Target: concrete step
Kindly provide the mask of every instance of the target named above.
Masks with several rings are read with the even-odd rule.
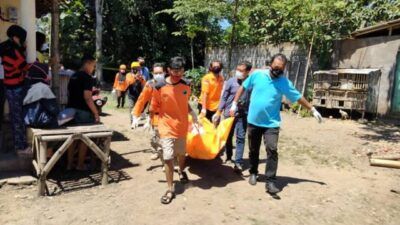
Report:
[[[8,153],[6,154],[0,154],[0,172],[15,171],[26,172],[30,172],[32,169],[32,158],[23,157],[19,157],[14,153]]]

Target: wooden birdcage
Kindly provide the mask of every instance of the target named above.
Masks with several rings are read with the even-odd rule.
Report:
[[[313,104],[316,106],[331,109],[356,110],[364,114],[366,112],[373,113],[377,113],[378,90],[380,74],[380,70],[376,69],[336,69],[338,70],[320,71],[316,71],[313,76],[314,80],[313,94]]]

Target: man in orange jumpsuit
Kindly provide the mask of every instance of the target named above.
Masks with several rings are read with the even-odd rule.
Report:
[[[164,65],[160,63],[153,64],[153,79],[149,80],[146,84],[139,97],[133,109],[132,114],[133,117],[131,129],[135,129],[139,126],[140,117],[147,104],[151,102],[152,100],[153,91],[155,87],[155,85],[163,81],[165,77],[165,72]],[[150,143],[152,147],[153,153],[151,157],[152,160],[157,160],[159,157],[164,165],[163,161],[161,147],[159,141],[158,120],[159,112],[150,104],[149,110],[152,135]]]
[[[123,109],[125,102],[125,97],[128,86],[128,84],[126,78],[127,74],[126,73],[126,65],[122,64],[119,68],[119,72],[116,74],[114,83],[113,88],[115,90],[117,97],[117,108],[122,107]]]
[[[213,60],[210,64],[209,72],[202,78],[201,83],[201,94],[199,98],[199,103],[198,108],[201,116],[206,118],[211,121],[214,114],[217,112],[219,104],[224,83],[224,79],[222,73],[221,73],[223,66],[222,62],[218,60]]]
[[[169,76],[161,82],[157,84],[153,92],[152,107],[155,107],[159,113],[159,121],[158,126],[160,134],[160,141],[163,153],[163,158],[165,162],[165,171],[168,188],[167,192],[161,197],[161,203],[168,204],[175,198],[175,194],[173,182],[174,168],[174,158],[177,157],[179,166],[179,176],[182,183],[188,182],[188,177],[185,171],[186,145],[186,137],[189,126],[188,113],[192,115],[194,123],[197,124],[197,116],[191,108],[189,104],[189,101],[191,93],[189,83],[183,79],[184,74],[185,60],[181,57],[175,57],[170,60],[168,71]]]

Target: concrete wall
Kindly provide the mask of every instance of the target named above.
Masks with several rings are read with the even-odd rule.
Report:
[[[390,114],[390,108],[392,97],[392,90],[394,86],[394,80],[396,65],[396,59],[400,46],[400,36],[387,36],[385,37],[378,37],[359,39],[353,39],[338,41],[335,44],[332,66],[334,68],[375,68],[380,69],[382,73],[379,85],[378,107],[377,112],[381,116]]]
[[[234,69],[239,62],[245,60],[252,62],[254,68],[261,68],[265,66],[265,62],[271,58],[274,54],[278,53],[282,53],[287,56],[289,60],[289,64],[287,66],[288,76],[290,80],[294,83],[296,83],[296,87],[300,90],[302,89],[305,70],[307,58],[307,51],[306,51],[298,46],[290,43],[285,43],[278,45],[269,45],[247,46],[240,46],[233,49],[232,53],[232,57],[231,68],[225,68],[224,72],[226,76],[232,69]],[[208,68],[210,61],[216,59],[221,60],[227,67],[228,61],[228,49],[226,48],[214,47],[216,48],[207,48],[205,55],[205,67]],[[296,74],[298,70],[297,83],[296,80]],[[312,64],[317,66],[317,63]],[[311,75],[307,78],[310,79]],[[313,69],[316,70],[315,66]]]
[[[21,0],[0,0],[0,5],[2,13],[2,16],[5,16],[3,17],[8,18],[8,9],[9,7],[13,7],[17,8],[18,16],[18,21],[17,23],[19,24],[21,20],[20,1]],[[2,42],[6,40],[7,38],[6,32],[9,26],[10,26],[14,23],[12,23],[1,21],[0,24],[0,42]]]

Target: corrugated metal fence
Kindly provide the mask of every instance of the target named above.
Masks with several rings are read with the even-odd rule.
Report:
[[[267,61],[269,61],[274,54],[281,53],[286,55],[289,61],[287,68],[287,74],[286,74],[299,90],[302,89],[307,58],[307,51],[294,44],[288,43],[277,45],[269,45],[247,46],[240,46],[233,49],[232,53],[231,68],[225,68],[225,75],[227,75],[229,71],[233,70],[240,61],[246,60],[252,63],[254,68],[261,68],[265,66]],[[228,49],[219,47],[210,47],[206,49],[205,56],[205,63],[206,69],[212,60],[216,59],[221,60],[227,67],[228,61]],[[311,69],[311,70],[315,72],[317,63],[313,63]],[[314,58],[312,62],[317,62]],[[312,74],[310,70],[308,74]],[[310,75],[307,79],[310,80]]]

